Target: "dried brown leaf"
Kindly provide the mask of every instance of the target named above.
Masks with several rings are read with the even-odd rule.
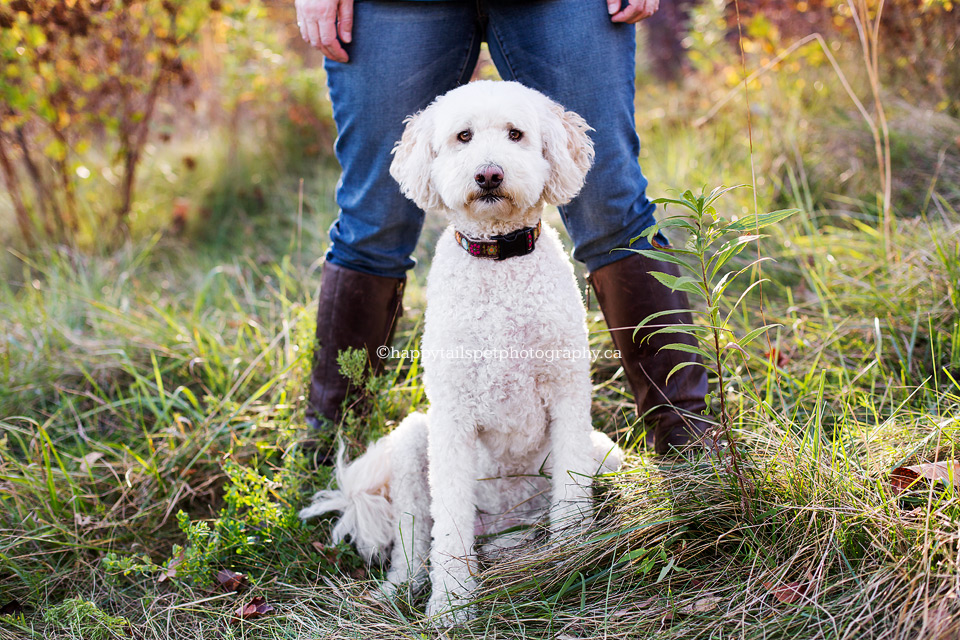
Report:
[[[925,479],[933,483],[940,481],[948,485],[960,488],[960,461],[953,460],[944,462],[924,463],[917,465],[897,467],[891,472],[889,480],[892,491],[896,495],[908,490],[921,479]]]
[[[90,473],[93,466],[97,461],[104,457],[104,454],[100,452],[95,451],[84,455],[80,462],[80,470],[85,473]]]
[[[351,577],[356,580],[363,580],[367,578],[366,570],[362,567],[358,567],[348,572]]]
[[[708,596],[699,599],[681,608],[679,611],[685,614],[706,613],[717,609],[722,598],[715,596]]]
[[[234,621],[247,620],[252,620],[274,612],[274,608],[270,605],[266,603],[265,598],[261,596],[256,596],[250,600],[250,602],[238,608],[233,618]]]
[[[240,573],[227,569],[222,569],[216,576],[218,582],[223,589],[228,592],[233,592],[237,591],[246,585],[247,578],[245,574]]]
[[[794,603],[802,599],[809,587],[809,583],[793,582],[781,585],[774,586],[772,582],[763,582],[763,584],[779,602],[790,604]]]
[[[185,560],[185,549],[175,558],[172,559],[164,572],[158,577],[157,582],[162,584],[168,580],[177,577],[177,566]]]
[[[82,528],[90,526],[93,522],[93,518],[90,516],[84,515],[78,512],[74,512],[74,521],[77,526]]]

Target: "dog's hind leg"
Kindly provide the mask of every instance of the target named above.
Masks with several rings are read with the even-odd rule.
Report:
[[[605,433],[595,430],[590,433],[593,449],[593,454],[596,465],[594,472],[595,475],[599,475],[619,471],[623,463],[624,454],[620,447],[609,438]]]
[[[427,415],[415,412],[403,420],[390,436],[392,440],[391,459],[392,471],[390,493],[397,519],[397,526],[389,569],[380,591],[391,597],[402,583],[408,583],[412,593],[418,590],[427,582],[427,562],[429,557],[431,528],[430,499],[428,467],[428,446]]]

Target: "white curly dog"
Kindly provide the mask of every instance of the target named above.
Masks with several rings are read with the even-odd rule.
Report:
[[[441,624],[459,623],[471,616],[467,604],[476,585],[477,553],[495,552],[530,537],[532,525],[548,514],[553,535],[567,524],[585,525],[591,517],[591,477],[620,467],[623,452],[605,435],[592,429],[590,363],[584,305],[571,265],[555,230],[539,222],[543,206],[567,204],[580,190],[594,155],[586,121],[536,91],[514,82],[480,81],[454,89],[408,120],[390,169],[405,195],[427,212],[444,212],[452,223],[439,240],[428,278],[421,356],[429,410],[413,414],[349,465],[339,456],[335,475],[340,489],[319,492],[299,516],[306,518],[331,511],[343,512],[332,533],[336,542],[348,536],[367,561],[392,551],[383,592],[392,595],[403,582],[417,587],[426,581],[428,557],[432,591],[426,613]]]

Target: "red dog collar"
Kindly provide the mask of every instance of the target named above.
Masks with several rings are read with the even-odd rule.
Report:
[[[542,223],[538,221],[537,226],[520,229],[503,235],[494,236],[489,240],[472,240],[455,230],[455,238],[458,244],[471,255],[475,257],[499,260],[526,255],[534,250],[536,241],[540,235]]]

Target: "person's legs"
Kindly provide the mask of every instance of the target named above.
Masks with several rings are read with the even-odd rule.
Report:
[[[676,266],[617,249],[629,247],[645,249],[653,248],[644,237],[630,246],[630,242],[655,223],[655,207],[646,196],[647,182],[637,161],[640,148],[634,117],[636,26],[611,23],[604,1],[552,0],[524,2],[488,1],[489,20],[487,34],[491,55],[502,76],[535,88],[583,117],[594,130],[590,134],[596,148],[595,162],[578,197],[559,211],[575,246],[574,258],[585,263],[632,388],[639,413],[648,422],[647,442],[659,452],[686,444],[707,427],[696,415],[705,408],[706,372],[699,366],[682,368],[667,380],[668,374],[676,365],[693,357],[679,351],[661,350],[665,343],[694,341],[684,334],[650,335],[650,328],[634,337],[633,330],[646,316],[656,312],[690,307],[685,294],[670,291],[648,274],[650,270],[673,272]],[[692,322],[689,312],[662,317],[656,324]]]
[[[423,223],[423,212],[403,195],[389,174],[393,146],[401,137],[404,118],[426,107],[436,96],[468,80],[476,62],[481,40],[474,6],[459,3],[359,1],[354,6],[353,42],[345,46],[351,61],[344,63],[326,60],[325,67],[338,135],[335,150],[343,172],[336,192],[340,213],[330,230],[331,245],[322,272],[316,336],[318,340],[311,377],[307,422],[319,428],[323,418],[338,422],[342,403],[348,392],[348,382],[340,373],[336,355],[346,348],[365,348],[372,369],[377,370],[380,363],[376,347],[388,343],[400,311],[406,271],[414,265],[412,255]]]
[[[603,0],[547,0],[522,2],[488,1],[489,20],[487,35],[491,56],[504,78],[518,81],[539,91],[583,117],[594,130],[590,132],[596,151],[595,162],[578,197],[561,209],[561,216],[575,246],[573,256],[592,271],[629,255],[613,249],[628,246],[630,241],[655,223],[655,206],[646,197],[647,182],[637,161],[641,144],[635,130],[634,109],[636,26],[612,23]],[[645,239],[633,245],[638,248],[651,248]]]
[[[326,261],[346,268],[385,277],[400,278],[415,264],[412,258],[425,214],[402,194],[389,173],[393,147],[401,137],[404,119],[427,106],[435,97],[468,80],[477,60],[481,39],[476,20],[476,10],[471,4],[455,2],[405,2],[357,1],[355,7],[353,42],[344,46],[351,59],[346,64],[328,60],[324,63],[338,136],[334,147],[343,172],[336,192],[340,213],[330,230],[331,245]]]

